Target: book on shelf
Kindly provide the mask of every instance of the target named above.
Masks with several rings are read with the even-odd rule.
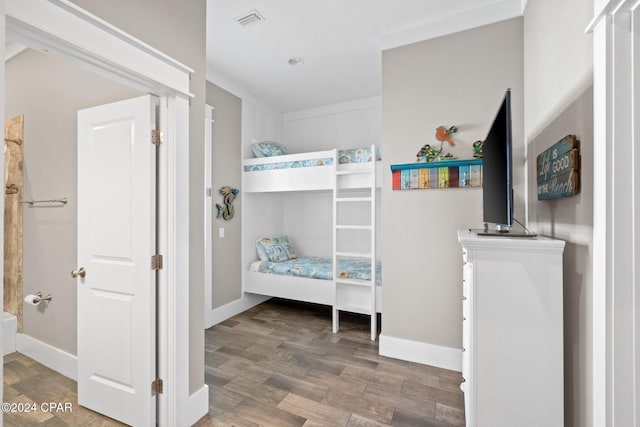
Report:
[[[403,190],[407,190],[411,188],[410,185],[410,170],[404,168],[401,172],[401,189]]]
[[[449,186],[449,167],[439,167],[438,170],[438,176],[439,188],[448,188]]]
[[[470,168],[470,186],[473,187],[481,187],[482,185],[482,166],[478,165],[471,165]]]
[[[430,168],[429,171],[429,188],[434,189],[435,189],[439,188],[438,179],[438,168]]]
[[[451,167],[449,167],[449,188],[458,188],[459,186],[459,167],[455,166]]]
[[[410,170],[409,179],[409,188],[411,189],[415,189],[419,188],[419,170],[417,169],[412,169]]]
[[[400,170],[396,170],[392,172],[392,190],[400,190],[401,188],[401,172]]]
[[[429,169],[425,168],[421,168],[423,169],[419,169],[419,175],[418,180],[419,180],[418,184],[418,188],[423,189],[428,189],[429,187]]]
[[[462,165],[464,166],[459,166],[459,172],[458,170],[459,176],[459,187],[462,188],[466,188],[470,187],[470,180],[469,171],[470,167],[467,165]]]

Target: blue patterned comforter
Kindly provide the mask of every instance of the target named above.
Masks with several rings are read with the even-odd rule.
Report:
[[[244,166],[244,172],[271,170],[295,168],[321,166],[333,164],[333,158],[323,158],[308,160],[283,162]],[[372,161],[372,156],[369,148],[356,148],[352,149],[338,150],[338,163],[342,164],[351,163],[363,163]],[[381,149],[376,147],[376,160],[381,160]]]
[[[295,161],[272,163],[256,165],[252,165],[244,166],[244,172],[256,171],[273,170],[294,168],[311,167],[319,166],[332,165],[333,163],[333,158],[326,158],[322,159],[315,159],[309,160]]]
[[[262,261],[257,268],[252,268],[252,270],[270,274],[289,275],[294,276],[328,280],[332,280],[332,260],[329,258],[315,257],[305,257],[286,261],[278,262]],[[338,274],[340,278],[363,280],[370,280],[370,262],[357,259],[344,259],[338,261]],[[376,262],[376,284],[381,284],[381,262]]]

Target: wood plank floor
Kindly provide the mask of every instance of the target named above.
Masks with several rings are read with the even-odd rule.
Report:
[[[370,342],[368,317],[343,314],[340,333],[334,335],[331,330],[330,308],[273,299],[207,330],[205,348],[205,379],[210,391],[210,412],[195,426],[261,426],[268,427],[305,426],[402,426],[443,427],[464,425],[463,396],[459,388],[461,375],[455,372],[378,356],[378,341]],[[123,424],[77,405],[77,386],[75,382],[19,353],[13,353],[4,357],[4,402],[36,404],[37,411],[29,413],[4,413],[4,425],[8,427],[19,426],[82,426],[115,427]],[[46,402],[70,403],[71,411],[41,411],[41,405]]]
[[[210,394],[210,413],[198,422],[196,426],[263,426],[268,427],[305,426],[460,426],[464,425],[463,395],[459,388],[461,373],[378,356],[378,342],[369,340],[369,317],[343,314],[340,333],[332,334],[329,307],[272,299],[211,328],[206,331],[205,354],[206,359],[205,378]]]
[[[38,363],[32,359],[19,353],[13,353],[4,356],[3,401],[10,404],[14,404],[14,410],[27,407],[30,411],[3,411],[4,427],[19,427],[38,426],[55,427],[78,426],[105,427],[116,427],[125,425],[112,419],[79,406],[77,400],[77,383],[73,380],[62,375]],[[49,406],[53,402],[60,405]]]

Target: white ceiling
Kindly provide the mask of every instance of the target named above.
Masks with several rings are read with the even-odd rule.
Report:
[[[240,96],[252,96],[280,112],[284,113],[381,95],[381,54],[382,50],[514,17],[521,14],[524,0],[220,0],[207,0],[207,78]],[[258,10],[266,19],[262,22],[246,27],[239,26],[234,19],[254,9]],[[294,67],[288,64],[288,59],[295,56],[302,57],[305,63]]]

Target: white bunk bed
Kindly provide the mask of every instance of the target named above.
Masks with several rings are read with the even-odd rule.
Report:
[[[371,315],[371,340],[377,336],[377,313],[381,311],[381,284],[376,285],[376,251],[375,234],[376,188],[380,188],[379,161],[375,161],[377,157],[375,146],[370,146],[368,152],[373,153],[371,161],[360,163],[340,163],[341,152],[336,149],[298,154],[248,159],[242,161],[242,192],[245,200],[256,194],[266,194],[300,192],[319,192],[332,194],[333,204],[333,234],[332,238],[333,260],[333,279],[329,280],[261,273],[249,270],[249,265],[257,258],[253,244],[267,233],[274,234],[273,230],[261,230],[260,225],[250,219],[251,211],[259,211],[268,215],[270,209],[257,204],[250,207],[245,203],[243,210],[243,222],[252,225],[243,229],[243,246],[245,269],[243,273],[243,291],[251,293],[333,306],[333,332],[339,330],[339,311],[346,311]],[[338,260],[345,258],[369,259],[371,271],[370,280],[336,279]],[[340,206],[352,203],[368,203],[368,221],[364,224],[341,224],[338,213]],[[361,252],[341,251],[340,233],[351,232],[364,234],[368,240],[368,250]]]
[[[250,270],[245,272],[245,281],[244,291],[257,294],[283,298],[300,301],[334,306],[336,297],[336,288],[333,280],[316,279],[312,278],[272,274],[268,274]],[[363,311],[368,310],[368,306],[359,301],[359,295],[347,295],[346,298],[352,297],[347,301],[353,306],[360,306]],[[376,285],[376,311],[381,314],[381,285]]]
[[[334,190],[336,173],[364,171],[368,170],[366,163],[339,163],[338,149],[331,150],[311,152],[278,156],[244,159],[242,163],[243,191],[249,193],[287,192],[325,190]],[[364,188],[370,186],[364,174],[345,175],[340,185],[346,189]],[[381,188],[381,175],[378,171],[380,161],[375,161],[376,188]],[[315,161],[323,162],[314,166],[302,166],[286,167],[296,163],[302,165],[311,163]],[[326,159],[332,159],[327,164]]]

